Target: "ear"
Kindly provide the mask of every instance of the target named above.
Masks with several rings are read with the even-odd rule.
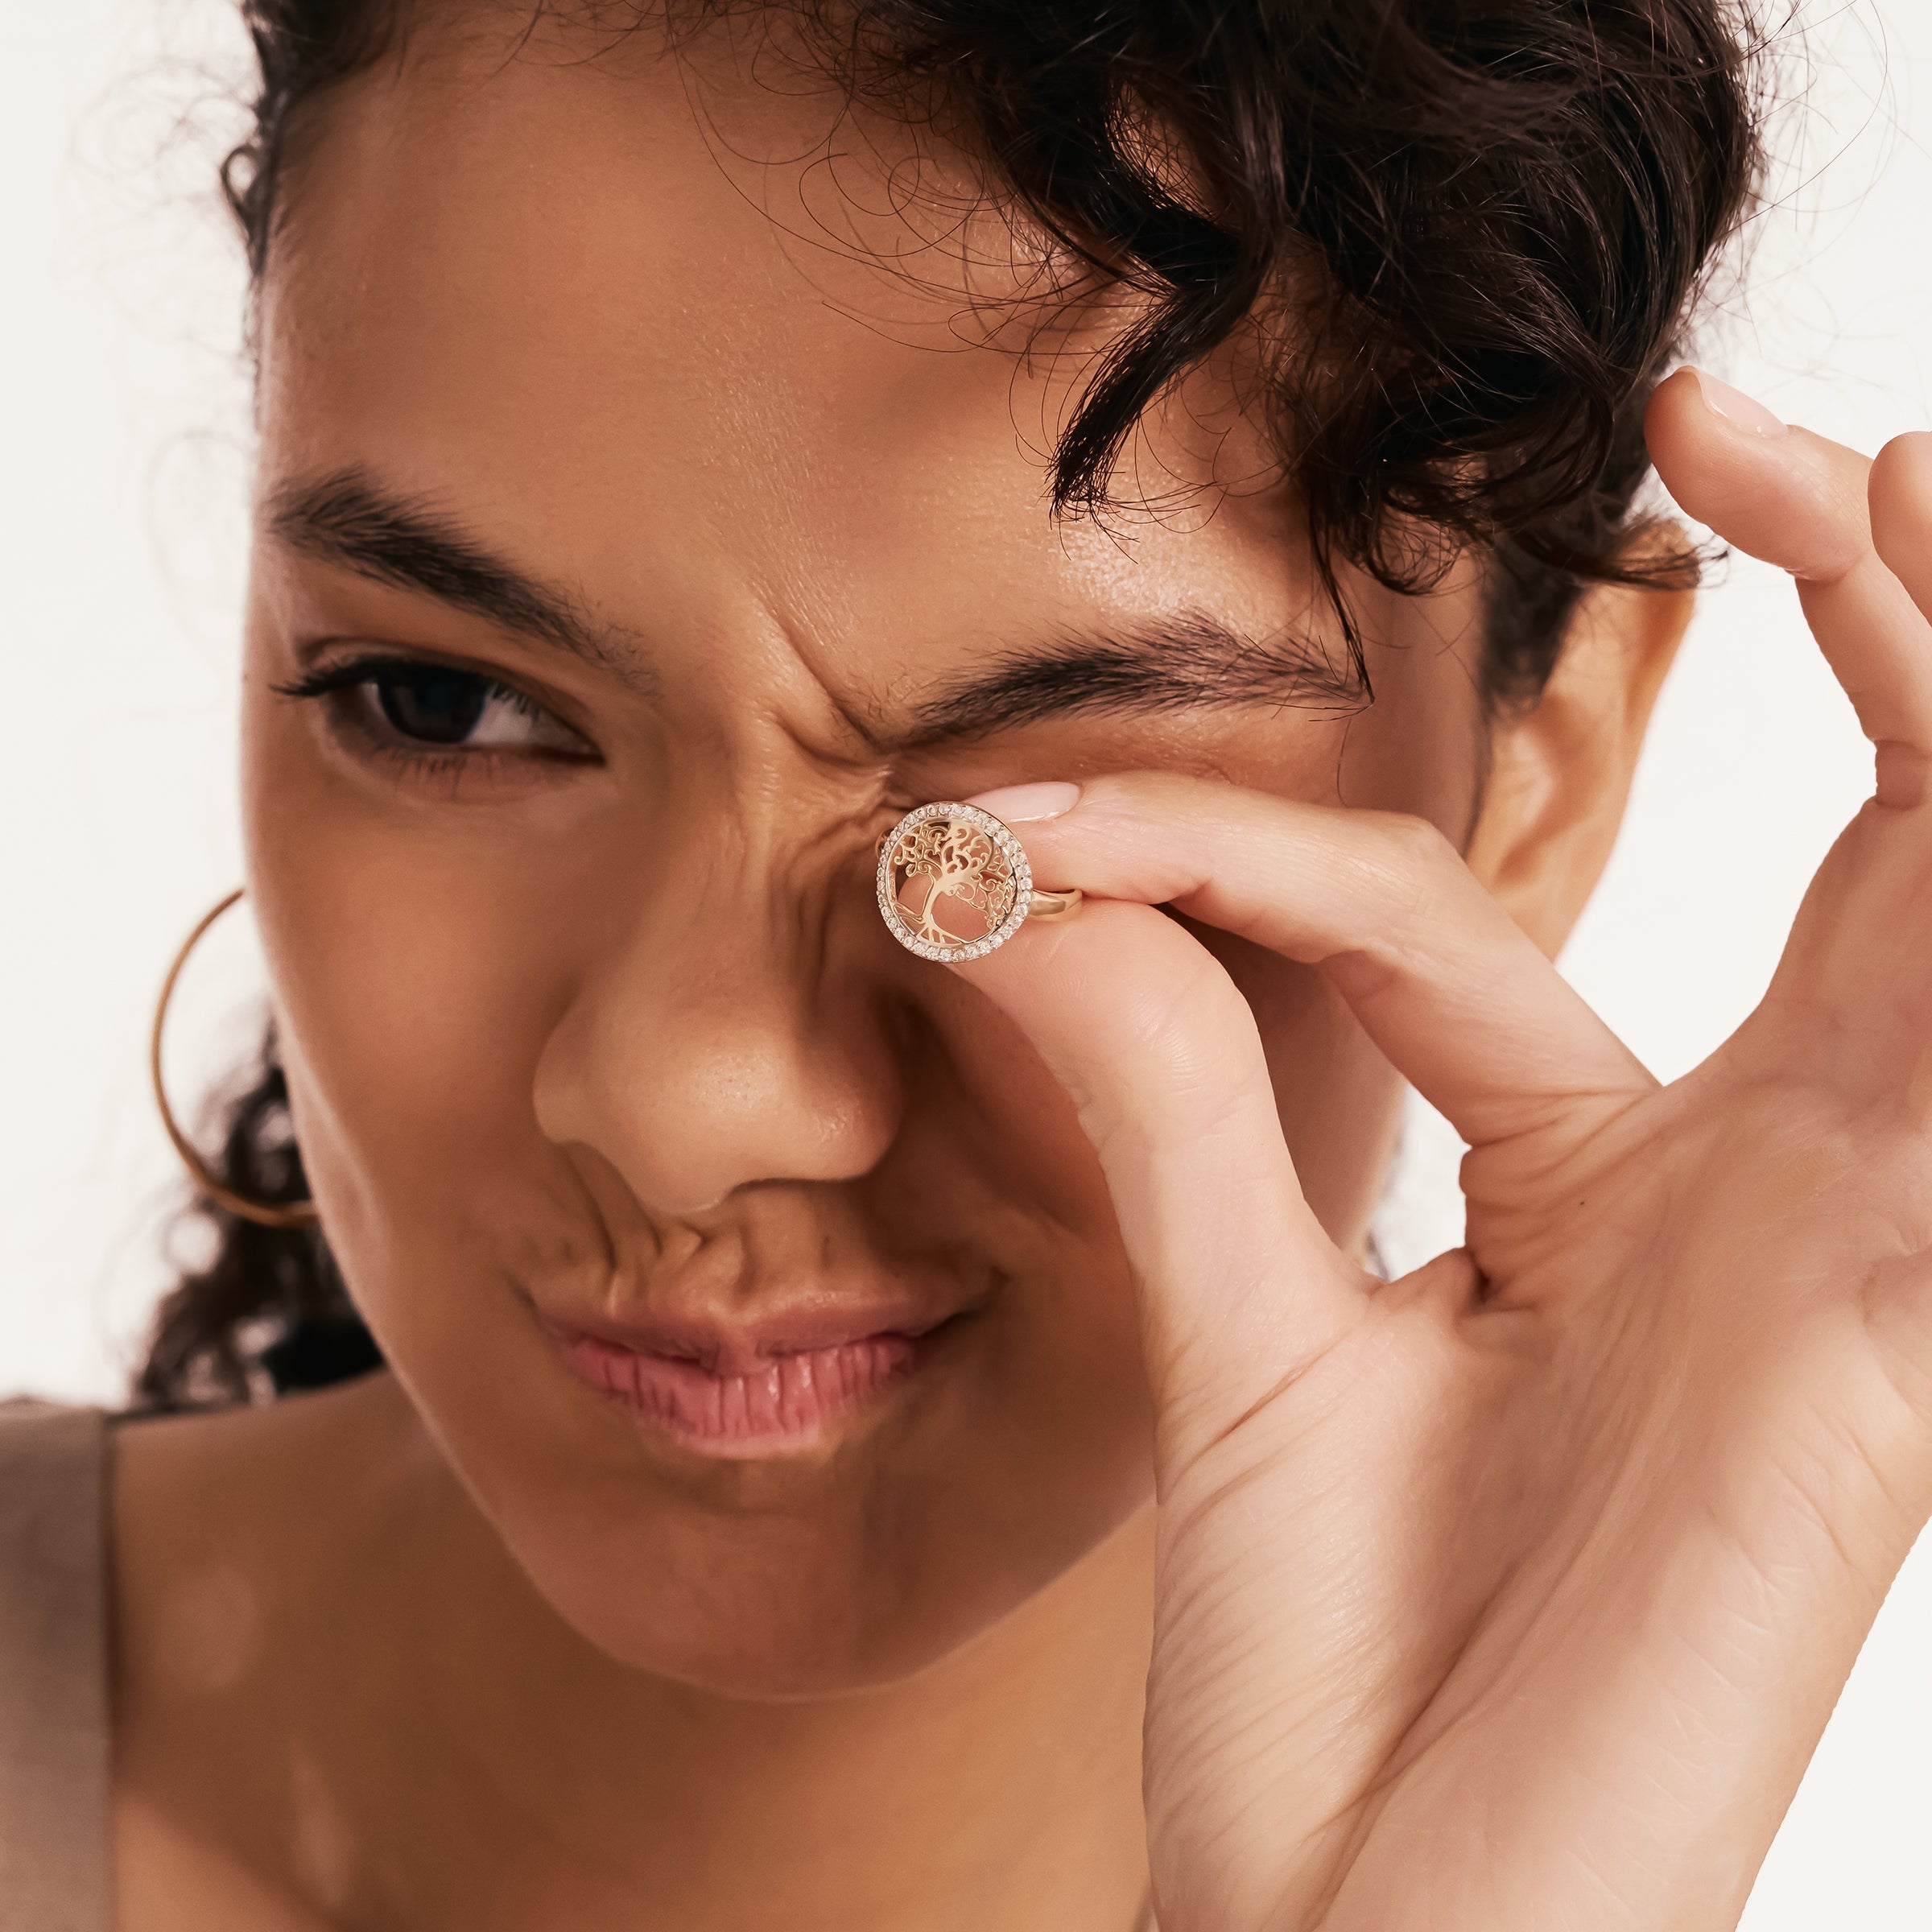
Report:
[[[1600,584],[1587,590],[1575,608],[1552,677],[1534,708],[1500,720],[1492,731],[1490,774],[1467,855],[1471,867],[1546,956],[1557,955],[1600,877],[1618,832],[1654,703],[1686,630],[1695,602],[1695,591]]]

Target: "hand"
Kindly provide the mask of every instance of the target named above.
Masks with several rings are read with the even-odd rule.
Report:
[[[1736,545],[1792,571],[1813,630],[1876,747],[1877,788],[1819,869],[1762,1005],[1702,1067],[1661,1088],[1424,825],[1152,775],[1094,782],[1066,817],[1021,828],[1040,877],[1080,882],[1099,902],[960,970],[1014,1018],[1071,1094],[1104,1167],[1136,1280],[1158,1411],[1158,1571],[1145,1761],[1150,1850],[1162,1932],[1682,1932],[1732,1926],[1885,1590],[1932,1507],[1932,437],[1901,438],[1876,464],[1802,431],[1765,436],[1712,412],[1687,373],[1660,390],[1647,426],[1662,475],[1686,509]],[[1467,1139],[1468,1246],[1385,1286],[1337,1252],[1305,1206],[1283,1141],[1255,1022],[1226,973],[1160,903],[1320,968],[1389,1058]]]

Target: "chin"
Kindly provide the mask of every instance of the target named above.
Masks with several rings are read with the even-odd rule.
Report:
[[[719,1519],[675,1509],[589,1540],[597,1556],[574,1536],[568,1546],[547,1537],[535,1546],[513,1535],[512,1550],[553,1609],[598,1650],[629,1667],[709,1693],[758,1701],[818,1699],[877,1689],[914,1677],[960,1650],[1046,1586],[1065,1564],[1019,1567],[1001,1563],[986,1536],[964,1529],[949,1548],[916,1533],[895,1537],[865,1515]],[[906,1498],[909,1515],[920,1513],[917,1500]]]
[[[1141,1509],[1150,1486],[1146,1463],[1132,1455],[1105,1474],[1058,1459],[1037,1443],[1022,1455],[998,1438],[947,1432],[944,1440],[910,1441],[890,1431],[860,1453],[816,1467],[729,1465],[729,1485],[701,1496],[682,1484],[609,1468],[560,1481],[523,1480],[497,1489],[488,1509],[501,1543],[555,1613],[597,1650],[625,1666],[708,1693],[758,1701],[821,1699],[877,1689],[915,1678],[956,1654],[1047,1591]]]

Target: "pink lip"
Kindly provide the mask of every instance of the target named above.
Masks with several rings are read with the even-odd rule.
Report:
[[[820,1443],[838,1421],[874,1402],[914,1369],[923,1353],[921,1338],[939,1324],[935,1317],[906,1315],[890,1326],[881,1311],[821,1307],[745,1326],[640,1321],[618,1325],[603,1321],[547,1323],[568,1367],[586,1383],[615,1398],[687,1450],[724,1459],[750,1459],[804,1452]]]

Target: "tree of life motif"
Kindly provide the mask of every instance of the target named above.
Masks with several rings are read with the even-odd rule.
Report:
[[[920,877],[931,882],[916,915],[919,935],[930,943],[947,946],[962,945],[980,935],[954,934],[939,920],[935,910],[943,896],[979,910],[990,934],[1003,923],[1014,904],[1015,885],[990,836],[967,821],[931,819],[915,827],[902,838],[894,857],[894,866],[906,881]]]

